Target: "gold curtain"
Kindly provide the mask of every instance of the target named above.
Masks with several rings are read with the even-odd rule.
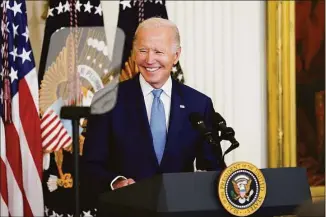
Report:
[[[293,1],[267,1],[267,21],[266,25],[267,35],[267,68],[268,90],[268,166],[273,168],[284,167],[295,167],[300,166],[297,162],[297,134],[296,126],[297,122],[296,117],[296,56],[295,32],[296,22],[296,7],[297,2]],[[311,186],[311,192],[314,200],[324,199],[325,191],[325,185],[319,186]],[[324,96],[321,92],[315,99],[318,103]],[[323,110],[323,105],[317,106],[318,112]],[[323,117],[324,113],[320,113],[320,116]]]
[[[28,23],[29,35],[35,61],[36,66],[36,70],[39,70],[38,69],[42,47],[44,33],[45,25],[46,12],[47,6],[47,1],[37,1],[33,0],[35,1],[26,1],[26,7],[27,11]]]

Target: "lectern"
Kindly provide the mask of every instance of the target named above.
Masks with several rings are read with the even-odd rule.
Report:
[[[222,217],[233,216],[222,207],[218,194],[217,186],[220,172],[195,172],[193,173],[179,173],[161,174],[126,187],[105,193],[100,196],[97,216],[122,217]],[[311,200],[311,193],[306,174],[306,170],[302,168],[278,168],[270,169],[262,169],[261,171],[266,181],[266,193],[265,200],[259,209],[250,216],[260,216],[264,217],[271,216],[289,215],[294,214],[295,209],[303,203]]]

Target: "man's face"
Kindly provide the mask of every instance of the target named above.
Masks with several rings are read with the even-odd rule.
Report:
[[[136,64],[138,65],[140,73],[142,74],[145,80],[155,88],[161,88],[167,80],[170,75],[171,70],[174,64],[177,64],[181,50],[182,49],[175,49],[174,33],[172,29],[167,27],[160,27],[158,28],[144,28],[139,31],[134,46],[133,50]]]

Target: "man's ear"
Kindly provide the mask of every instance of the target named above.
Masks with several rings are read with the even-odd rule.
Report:
[[[177,64],[177,63],[179,60],[181,52],[181,47],[179,47],[176,51],[174,59],[174,63],[173,61],[174,65]]]

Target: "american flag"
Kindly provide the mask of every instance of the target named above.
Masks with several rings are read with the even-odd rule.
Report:
[[[44,210],[43,197],[41,180],[42,178],[42,153],[39,109],[38,78],[34,62],[27,24],[26,3],[22,0],[17,0],[3,1],[0,8],[1,30],[1,59],[0,64],[1,68],[0,85],[0,148],[1,157],[0,160],[0,216],[44,216]],[[12,122],[5,122],[4,103],[4,89],[8,87],[10,88],[11,109],[8,110],[11,116]],[[10,79],[7,87],[5,84],[6,73],[8,73]]]
[[[67,129],[71,128],[71,122],[66,120],[65,121],[61,120],[59,116],[60,110],[62,106],[63,105],[62,100],[57,100],[53,105],[49,107],[43,115],[41,121],[42,146],[45,151],[48,152],[58,151],[63,148],[66,148],[72,144],[72,138],[65,127],[63,123],[64,122],[69,122],[67,127],[67,123],[66,125]]]

